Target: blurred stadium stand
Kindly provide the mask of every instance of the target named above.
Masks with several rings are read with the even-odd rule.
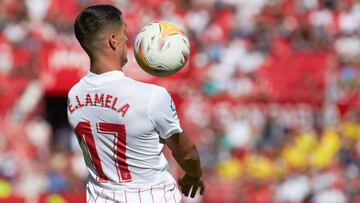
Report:
[[[52,203],[75,202],[85,202],[84,184],[87,174],[77,142],[67,124],[66,115],[66,95],[68,90],[87,71],[89,63],[87,57],[74,38],[72,28],[74,18],[81,9],[91,4],[110,3],[119,7],[123,12],[128,28],[129,61],[125,68],[126,74],[136,79],[165,86],[173,95],[184,129],[198,145],[202,161],[207,189],[205,196],[186,202],[219,203],[286,203],[360,203],[360,0],[279,0],[273,1],[257,0],[37,0],[0,0],[0,202],[48,202]],[[144,24],[162,19],[171,20],[186,30],[191,42],[191,58],[185,68],[173,76],[164,78],[154,78],[144,73],[136,64],[131,49],[136,33]],[[170,155],[171,171],[179,175],[179,169]]]

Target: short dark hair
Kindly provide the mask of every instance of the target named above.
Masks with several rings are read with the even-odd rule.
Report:
[[[90,47],[93,41],[96,38],[97,34],[110,24],[116,24],[121,26],[123,23],[122,16],[122,12],[117,8],[113,6],[109,5],[94,5],[83,9],[77,17],[74,24],[74,29],[75,35],[77,39],[81,45],[87,52]]]

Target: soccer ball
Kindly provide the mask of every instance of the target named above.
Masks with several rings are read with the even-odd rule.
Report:
[[[177,26],[167,21],[162,21],[160,22],[147,24],[140,30],[136,37],[134,47],[134,54],[137,62],[143,70],[152,75],[161,77],[170,75],[175,73],[179,71],[186,63],[189,57],[190,50],[190,46],[189,41],[183,31]]]

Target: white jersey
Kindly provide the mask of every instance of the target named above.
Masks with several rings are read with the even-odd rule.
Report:
[[[174,134],[182,132],[173,101],[165,88],[155,85],[139,82],[127,77],[120,71],[113,71],[98,75],[90,72],[79,81],[68,93],[68,120],[78,138],[88,170],[91,184],[97,187],[115,190],[122,189],[146,188],[155,185],[160,185],[165,181],[174,180],[167,170],[167,162],[162,152],[163,146],[160,142],[160,138],[165,139]]]

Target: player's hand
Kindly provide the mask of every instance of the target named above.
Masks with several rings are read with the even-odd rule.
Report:
[[[184,194],[187,198],[189,194],[192,187],[192,190],[190,196],[192,198],[194,198],[196,193],[199,188],[200,190],[200,194],[203,195],[205,191],[205,186],[203,181],[199,178],[192,177],[186,174],[184,176],[179,178],[178,181],[180,187],[183,194]]]

